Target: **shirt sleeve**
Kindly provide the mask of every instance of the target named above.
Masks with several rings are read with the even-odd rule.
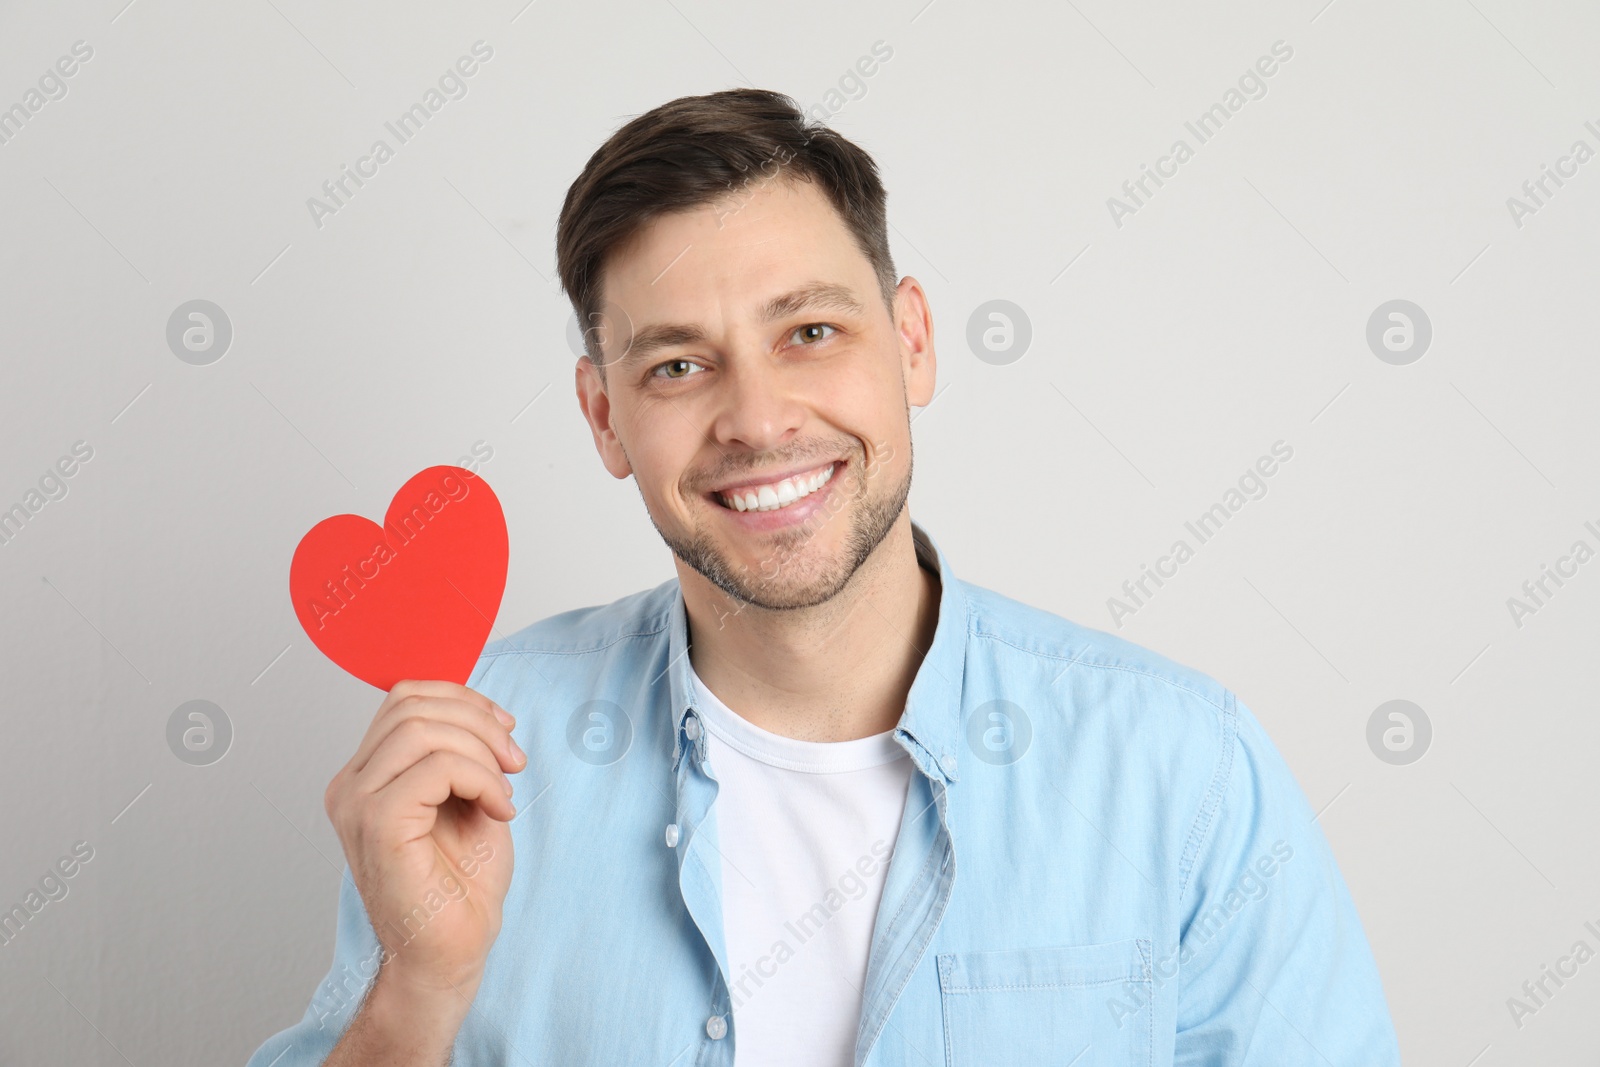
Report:
[[[1174,1063],[1180,1067],[1268,1067],[1291,1063],[1337,1067],[1400,1067],[1397,1040],[1375,963],[1354,904],[1323,833],[1295,777],[1253,714],[1230,693],[1224,709],[1221,750],[1211,794],[1196,820],[1194,858],[1182,885],[1183,916],[1178,955],[1179,992]]]
[[[248,1061],[247,1067],[318,1067],[326,1060],[349,1024],[376,975],[384,953],[369,920],[348,868],[344,869],[340,886],[334,958],[328,973],[316,989],[301,1021],[269,1038]]]

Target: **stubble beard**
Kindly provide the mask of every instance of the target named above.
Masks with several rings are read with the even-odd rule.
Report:
[[[730,560],[703,524],[685,536],[662,528],[652,513],[650,521],[675,555],[734,600],[768,610],[794,610],[823,604],[838,594],[884,540],[905,508],[911,483],[912,463],[909,449],[905,475],[894,485],[884,485],[881,478],[870,477],[853,457],[847,469],[852,474],[847,504],[835,511],[822,511],[804,526],[769,537],[770,551],[754,571]],[[805,551],[823,527],[842,520],[850,525],[836,557],[819,559]],[[874,480],[879,491],[872,492]]]

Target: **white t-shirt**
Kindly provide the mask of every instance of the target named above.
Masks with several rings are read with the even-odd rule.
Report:
[[[729,968],[736,1067],[848,1067],[852,1062],[871,937],[888,865],[903,814],[912,765],[891,731],[855,740],[828,743],[797,740],[762,730],[730,710],[694,675],[697,708],[706,727],[707,764],[720,785],[714,809],[722,860],[724,935]]]

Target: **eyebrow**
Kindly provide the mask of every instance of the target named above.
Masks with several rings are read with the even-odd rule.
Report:
[[[833,309],[856,315],[863,313],[863,307],[849,287],[835,283],[812,282],[768,300],[760,309],[760,321],[766,323],[787,317],[803,310]],[[663,349],[704,342],[707,338],[703,328],[695,324],[663,324],[647,325],[636,330],[627,352],[617,362],[618,366],[636,363]]]

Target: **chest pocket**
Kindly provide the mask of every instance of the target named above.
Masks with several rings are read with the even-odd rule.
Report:
[[[1103,944],[1033,948],[988,952],[940,954],[937,958],[945,1032],[947,1067],[1004,1064],[1008,1067],[1135,1067],[1148,1067],[1152,1054],[1153,1026],[1150,940],[1131,939]]]

